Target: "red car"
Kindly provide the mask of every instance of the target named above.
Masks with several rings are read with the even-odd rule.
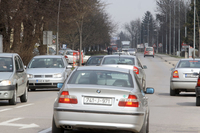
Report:
[[[152,56],[154,59],[154,48],[152,47],[145,47],[144,53],[144,57],[147,56]]]

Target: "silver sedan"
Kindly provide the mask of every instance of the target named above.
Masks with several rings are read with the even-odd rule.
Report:
[[[71,72],[72,65],[68,65],[68,64],[64,56],[58,55],[41,55],[39,56],[35,56],[30,62],[27,68],[27,75],[29,82],[29,88],[32,90],[34,90],[38,88],[57,88],[57,84],[59,83],[63,83],[69,75]]]
[[[134,71],[137,75],[139,79],[142,84],[143,88],[143,91],[147,91],[145,90],[146,86],[146,75],[144,69],[147,69],[147,66],[146,65],[142,65],[140,61],[137,57],[138,56],[122,55],[106,55],[108,56],[104,56],[100,64],[102,66],[116,67],[128,69]]]
[[[197,83],[198,74],[200,70],[200,59],[195,59],[189,58],[191,59],[183,59],[179,60],[179,61],[175,67],[175,68],[172,69],[170,80],[170,95],[173,96],[177,95],[178,94],[183,91],[186,92],[195,92],[195,87]]]
[[[148,133],[149,129],[149,114],[148,99],[145,95],[142,90],[142,86],[138,78],[134,72],[127,69],[107,67],[97,66],[85,66],[83,67],[79,67],[74,70],[70,76],[66,81],[62,87],[54,104],[53,120],[52,125],[52,133],[64,132],[64,130],[82,129],[80,128],[88,129],[115,130],[119,131],[122,130],[127,131],[144,133]],[[148,87],[146,93],[153,94],[155,89]]]

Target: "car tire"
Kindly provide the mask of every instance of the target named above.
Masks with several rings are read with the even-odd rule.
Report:
[[[144,57],[145,57],[145,56],[144,55]]]
[[[27,102],[28,97],[28,93],[27,90],[28,92],[28,87],[26,86],[24,94],[21,96],[20,95],[20,100],[23,104],[23,102]]]
[[[154,56],[153,57],[154,59]]]
[[[172,90],[170,87],[170,96],[175,96],[177,94],[176,91],[177,90]]]
[[[64,133],[64,129],[63,128],[59,128],[56,126],[54,118],[53,117],[52,124],[52,133]]]
[[[198,95],[196,98],[196,106],[200,106],[200,97]]]
[[[144,122],[142,127],[139,133],[149,133],[149,115],[147,118],[147,122]]]
[[[17,93],[15,88],[14,90],[12,99],[9,100],[9,104],[12,105],[16,105],[17,99]]]

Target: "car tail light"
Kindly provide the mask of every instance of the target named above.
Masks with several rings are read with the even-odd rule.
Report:
[[[133,68],[133,71],[137,74],[139,74],[139,70],[135,65]]]
[[[200,87],[200,77],[198,77],[197,84],[197,85],[195,86]]]
[[[118,106],[123,107],[139,107],[139,103],[136,96],[134,95],[129,95],[129,97],[127,98],[121,98],[118,104]]]
[[[179,78],[179,75],[177,70],[176,69],[173,73],[173,78]]]
[[[69,57],[65,55],[65,58],[67,58]]]
[[[76,104],[78,103],[77,98],[76,96],[69,95],[69,92],[67,91],[63,91],[60,96],[59,99],[59,103],[63,103]]]

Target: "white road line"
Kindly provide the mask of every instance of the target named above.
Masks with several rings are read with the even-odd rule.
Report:
[[[49,128],[39,132],[37,133],[47,133],[51,131],[52,129],[52,127]]]
[[[20,108],[28,106],[33,105],[33,103],[29,104],[27,104],[15,107],[16,108]]]
[[[14,108],[6,108],[8,109],[4,109],[0,110],[0,112],[9,111],[7,110],[12,110]]]

